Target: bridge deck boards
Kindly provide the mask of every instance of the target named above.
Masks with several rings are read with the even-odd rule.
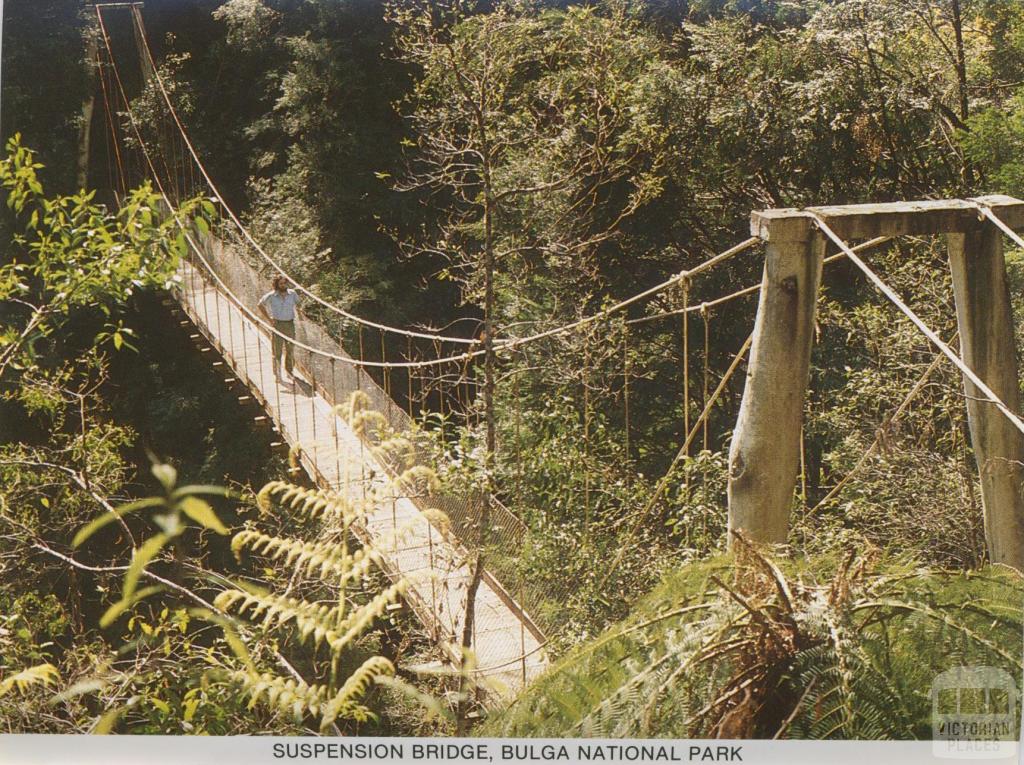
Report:
[[[272,418],[288,445],[300,448],[300,464],[317,483],[355,499],[362,499],[371,491],[384,498],[366,518],[359,532],[383,550],[386,570],[394,577],[406,577],[412,582],[408,598],[420,618],[442,646],[460,642],[470,570],[459,547],[430,524],[410,498],[394,495],[382,465],[318,390],[299,372],[299,384],[284,384],[273,375],[271,339],[222,294],[203,279],[188,263],[181,265],[182,286],[178,296],[187,313],[222,354],[239,381],[246,385]],[[480,676],[495,680],[509,692],[515,693],[547,667],[540,641],[525,626],[521,618],[486,579],[480,585],[476,602],[473,647]]]

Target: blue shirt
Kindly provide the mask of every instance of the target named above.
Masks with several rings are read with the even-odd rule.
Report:
[[[298,304],[299,300],[297,293],[291,289],[287,289],[283,294],[273,290],[265,294],[259,301],[259,305],[267,307],[270,312],[272,319],[280,321],[293,321],[295,317],[295,309]]]

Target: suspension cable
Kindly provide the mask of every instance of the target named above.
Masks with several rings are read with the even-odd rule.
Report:
[[[945,356],[950,359],[990,402],[1020,431],[1024,434],[1024,423],[944,341],[903,301],[895,291],[891,288],[851,249],[849,245],[834,232],[820,216],[810,211],[805,211],[818,228],[842,250],[846,255],[867,277]]]
[[[683,271],[648,289],[597,313],[563,326],[529,336],[511,339],[495,345],[499,348],[515,347],[572,330],[611,315],[641,300],[661,292],[682,281],[702,273],[730,258],[748,249],[761,241],[758,237],[751,237],[742,242],[708,259],[692,269]]]
[[[286,341],[307,351],[335,360],[342,360],[358,366],[381,366],[365,362],[358,362],[353,359],[328,353],[301,343],[281,334],[254,315],[223,282],[203,256],[201,249],[192,236],[188,228],[169,198],[157,172],[146,144],[143,140],[133,114],[128,107],[128,115],[143,155],[164,202],[168,207],[182,233],[198,259],[222,287],[224,294],[240,308],[244,315]],[[544,640],[531,650],[523,652],[513,659],[490,667],[477,668],[475,672],[485,672],[522,661],[543,649],[548,641]],[[101,15],[99,21],[103,34],[105,47],[116,73],[116,63],[113,56],[112,47]],[[118,87],[127,106],[127,100],[123,86],[118,76]],[[411,366],[406,364],[385,364],[386,367]],[[430,363],[434,364],[447,360],[436,360]],[[462,359],[461,355],[448,360]]]
[[[305,344],[284,334],[251,311],[244,303],[223,281],[203,255],[200,247],[193,238],[188,228],[178,213],[177,208],[170,199],[161,181],[130,106],[117,67],[109,37],[99,7],[96,10],[105,46],[117,80],[118,88],[126,105],[128,116],[134,132],[151,173],[163,200],[171,212],[186,241],[190,245],[196,256],[217,283],[222,292],[232,301],[245,317],[271,334],[308,352],[330,359],[360,366],[381,366],[381,362],[369,362],[331,353]],[[411,366],[404,363],[392,363],[391,366]]]
[[[270,333],[281,337],[295,346],[312,353],[359,366],[387,369],[400,368],[410,369],[437,366],[454,361],[465,361],[483,355],[484,350],[480,349],[446,357],[412,362],[373,362],[330,353],[285,336],[250,310],[215,271],[203,255],[184,223],[175,212],[175,218],[186,239],[196,253],[197,257],[219,286],[233,301],[247,318]],[[636,302],[666,289],[676,283],[693,275],[702,273],[759,242],[758,238],[752,237],[687,271],[683,271],[646,290],[596,313],[571,323],[529,336],[510,339],[496,344],[497,351],[520,347],[548,337],[560,335],[609,316]],[[159,179],[134,117],[134,113],[128,105],[128,113],[133,129],[146,157],[147,163],[168,206],[174,208]],[[109,40],[104,29],[105,43],[116,73],[117,67],[114,61]],[[118,83],[124,96],[123,87]]]
[[[307,289],[282,268],[259,244],[226,202],[200,159],[190,138],[170,98],[150,48],[139,8],[132,6],[132,15],[142,40],[144,51],[152,66],[156,83],[172,117],[195,164],[212,192],[244,238],[267,263],[301,292],[317,303],[351,321],[383,331],[405,336],[454,343],[472,345],[476,343],[476,339],[446,336],[395,327],[376,322],[351,313],[321,298]]]
[[[1024,250],[1024,240],[1003,221],[999,218],[989,206],[982,203],[975,199],[968,199],[967,201],[975,206],[983,216],[990,220],[994,224],[1007,236],[1012,240],[1020,247]]]
[[[169,197],[159,177],[126,94],[100,8],[96,6],[96,11],[105,46],[132,128],[154,180],[165,203],[171,211],[179,228],[198,259],[213,278],[221,290],[249,320],[269,333],[297,347],[322,357],[355,365],[359,367],[392,368],[414,368],[432,366],[455,360],[464,360],[483,354],[483,350],[442,359],[436,359],[418,362],[372,362],[335,354],[315,348],[285,335],[252,311],[229,287],[206,259]]]
[[[608,567],[598,587],[598,591],[602,591],[613,573],[621,562],[626,552],[626,546],[632,539],[642,523],[666,490],[675,468],[686,456],[691,445],[701,428],[703,421],[710,416],[711,411],[723,393],[728,383],[751,347],[754,335],[751,333],[737,352],[712,395],[706,403],[693,428],[687,435],[683,444],[642,509],[636,515],[636,520],[630,528],[616,556]]]
[[[712,257],[691,269],[682,271],[658,284],[596,313],[562,326],[528,336],[500,340],[495,343],[496,350],[511,349],[550,337],[560,335],[607,317],[637,302],[662,291],[683,280],[704,272],[760,242],[758,236],[750,238]],[[278,267],[251,237],[220,195],[201,162],[171,102],[158,69],[153,65],[154,76],[172,117],[178,126],[190,154],[220,203],[246,238],[276,270],[305,292],[305,289]],[[478,344],[477,339],[455,338],[406,330],[376,323],[345,312],[341,309],[326,303],[316,296],[309,293],[312,298],[355,322],[384,331],[399,333],[408,336],[474,345]],[[414,362],[370,362],[334,356],[339,360],[380,368],[412,368],[433,366],[449,362],[471,359],[485,354],[481,349],[443,358]],[[141,38],[152,63],[153,58],[143,29]],[[296,341],[296,345],[308,351],[331,356]],[[132,11],[136,24],[141,24],[141,13],[133,6]],[[265,323],[257,317],[256,321],[267,328]],[[131,110],[125,97],[126,107],[131,115]],[[138,134],[137,126],[132,118],[133,127]],[[117,68],[111,52],[112,65]],[[242,303],[231,293],[237,303]],[[111,47],[106,39],[108,52]],[[213,274],[222,285],[222,281]],[[203,263],[209,268],[204,258]],[[148,162],[152,171],[152,163]]]
[[[718,298],[698,304],[691,305],[681,309],[676,309],[629,320],[627,324],[632,325],[644,323],[681,314],[685,312],[705,312],[710,309],[748,295],[756,293],[761,289],[761,284],[759,283]],[[893,240],[893,236],[880,236],[857,245],[852,248],[856,253]],[[824,258],[823,265],[829,264],[845,257],[845,253],[840,253]]]
[[[895,410],[884,418],[876,430],[876,434],[871,444],[861,455],[855,464],[818,503],[804,513],[803,519],[807,519],[816,513],[838,496],[843,488],[857,475],[881,444],[883,434],[898,421],[924,387],[945,356],[940,352],[935,356],[930,364],[914,384]],[[957,338],[956,332],[950,342]]]

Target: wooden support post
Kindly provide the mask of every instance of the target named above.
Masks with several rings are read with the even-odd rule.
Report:
[[[947,238],[963,360],[1013,412],[1022,412],[1013,322],[1001,234],[994,225],[987,225],[974,232],[949,234]],[[980,476],[986,539],[991,561],[1024,569],[1024,435],[965,378],[964,385],[972,443]]]
[[[766,259],[745,389],[730,449],[728,493],[729,531],[741,531],[751,540],[778,544],[786,541],[799,459],[799,444],[814,328],[816,302],[826,242],[812,227],[808,218],[787,219],[784,226],[761,228],[764,224],[755,216],[755,230],[767,239]]]

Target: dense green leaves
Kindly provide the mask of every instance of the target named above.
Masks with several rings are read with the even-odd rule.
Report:
[[[1017,0],[736,0],[461,3],[262,0],[197,0],[185,14],[176,1],[156,0],[145,11],[171,93],[214,177],[267,250],[321,295],[374,318],[475,332],[484,301],[485,254],[493,254],[494,319],[501,339],[577,319],[698,262],[745,237],[752,208],[997,193],[1024,194],[1024,11]],[[18,231],[0,259],[0,515],[14,542],[0,550],[3,673],[54,663],[71,686],[57,705],[65,729],[231,732],[297,725],[271,711],[297,699],[322,704],[311,683],[287,688],[262,672],[276,657],[259,646],[238,681],[265,704],[246,711],[233,687],[167,663],[233,666],[239,633],[212,644],[175,603],[182,591],[152,589],[155,575],[211,601],[224,584],[202,566],[214,558],[234,567],[224,535],[236,522],[219,480],[264,484],[269,448],[229,392],[187,352],[139,296],[166,284],[189,244],[145,187],[128,195],[116,212],[100,204],[104,191],[48,198],[36,157],[15,139],[0,170],[8,222]],[[585,640],[625,613],[664,571],[702,559],[723,545],[727,445],[742,385],[739,373],[712,410],[707,437],[675,469],[657,503],[648,501],[703,402],[698,373],[712,384],[751,329],[753,300],[690,316],[684,365],[680,318],[653,318],[758,282],[762,259],[754,249],[680,292],[663,295],[623,317],[645,323],[597,326],[499,357],[495,400],[498,458],[489,466],[478,396],[461,391],[426,418],[446,488],[472,492],[492,483],[531,529],[522,555],[489,549],[495,572],[523,575],[542,593],[536,613],[562,626],[552,645],[556,650]],[[983,527],[958,378],[940,368],[900,419],[886,419],[934,357],[912,330],[867,296],[858,280],[839,263],[825,274],[792,542],[826,556],[870,541],[926,564],[972,568],[984,563]],[[66,189],[83,87],[76,74],[60,98],[26,55],[45,48],[61,61],[81,22],[47,2],[33,19],[18,11],[14,31],[46,22],[55,36],[15,37],[11,76],[5,59],[5,130],[12,112]],[[867,634],[842,661],[863,671],[861,683],[840,688],[869,710],[859,728],[836,698],[843,679],[836,652],[818,645],[795,658],[808,702],[826,713],[793,719],[794,733],[868,735],[916,724],[918,708],[875,683],[871,662],[882,655],[916,683],[912,652]],[[942,248],[914,241],[872,256],[872,263],[947,338],[954,330]],[[970,657],[981,643],[937,616],[942,592],[972,595],[984,589],[921,577],[921,589],[866,606],[927,640],[959,639]],[[237,544],[261,541],[251,572],[264,586],[281,583],[280,559],[333,571],[321,539],[289,547],[294,530],[270,513]],[[642,688],[676,691],[661,663],[595,713],[586,725],[612,724],[623,700],[642,710]],[[356,508],[339,498],[303,495],[292,523],[349,522]],[[158,459],[153,488],[132,484],[134,459],[148,468],[137,443],[174,457],[182,477]],[[135,102],[146,140],[157,141],[158,95],[149,87]],[[275,613],[309,635],[328,636],[290,602]],[[266,587],[238,588],[248,611],[270,604]],[[605,667],[613,677],[636,653],[618,642]],[[9,694],[27,709],[48,690],[35,683]],[[87,637],[73,626],[94,611],[107,631]],[[210,199],[194,208],[201,234],[216,214]],[[430,355],[436,348],[385,344],[379,352]],[[600,682],[586,678],[580,696],[602,705]],[[823,506],[815,505],[854,468],[859,475]],[[392,377],[392,391],[438,383]],[[122,637],[136,652],[123,660],[109,654]],[[120,671],[130,658],[144,668],[128,684]],[[1008,254],[1017,295],[1020,255]],[[458,370],[470,390],[480,370]],[[12,725],[29,729],[36,718],[26,712]],[[683,401],[683,366],[688,366],[690,401]],[[368,572],[373,554],[349,560]]]
[[[108,330],[96,336],[110,339],[118,351],[125,343],[118,324],[113,324],[115,315],[136,290],[165,286],[173,275],[177,260],[169,244],[176,224],[174,217],[159,215],[159,199],[146,188],[134,192],[115,214],[94,201],[94,192],[51,198],[46,197],[37,173],[41,166],[17,135],[7,144],[8,157],[0,162],[0,185],[7,193],[7,205],[23,223],[26,231],[15,236],[10,255],[0,262],[0,298],[27,316],[10,325],[6,320],[0,338],[0,376],[11,366],[22,366],[40,352],[43,343],[80,312],[97,312],[105,319]]]
[[[817,739],[926,739],[932,736],[931,684],[939,673],[954,665],[999,667],[1015,678],[1021,674],[1021,576],[1015,572],[990,568],[973,574],[917,570],[900,561],[825,557],[775,563],[757,552],[758,559],[709,559],[671,575],[638,605],[631,617],[568,654],[515,705],[487,722],[481,734],[507,736],[812,738]]]

